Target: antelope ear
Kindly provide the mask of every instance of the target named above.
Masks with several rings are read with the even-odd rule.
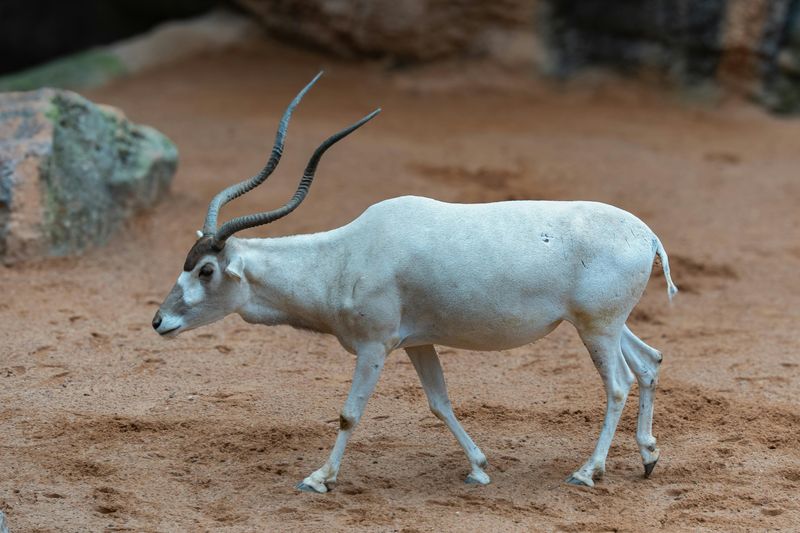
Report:
[[[242,257],[237,255],[230,261],[225,269],[226,274],[239,280],[243,279],[243,275],[244,263]]]

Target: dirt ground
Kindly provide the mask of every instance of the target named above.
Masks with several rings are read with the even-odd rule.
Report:
[[[131,222],[113,244],[80,257],[0,269],[0,504],[13,531],[269,531],[314,530],[427,531],[792,530],[800,523],[800,353],[800,121],[776,119],[745,103],[727,100],[708,107],[635,84],[593,76],[558,87],[475,63],[390,71],[378,64],[353,65],[270,43],[174,64],[86,94],[166,132],[180,147],[181,165],[171,196],[150,215]],[[384,114],[326,154],[307,202],[291,216],[249,235],[273,236],[322,230],[344,224],[377,200],[409,193],[468,203],[515,198],[600,200],[625,208],[645,220],[664,241],[680,293],[670,307],[659,271],[628,324],[665,355],[653,424],[662,455],[652,478],[645,480],[634,437],[637,394],[634,387],[609,456],[606,477],[593,489],[573,487],[563,480],[591,454],[602,420],[605,400],[599,376],[571,326],[565,324],[536,344],[497,354],[441,349],[452,399],[463,424],[489,458],[490,486],[464,485],[469,463],[448,431],[430,412],[406,354],[394,352],[347,452],[335,491],[324,496],[297,492],[294,485],[324,462],[333,443],[354,360],[331,338],[285,327],[257,328],[234,316],[169,342],[152,333],[150,319],[177,276],[212,195],[231,182],[251,175],[264,164],[282,108],[320,66],[328,73],[301,104],[290,127],[286,154],[277,173],[262,188],[225,208],[222,218],[276,206],[289,198],[308,156],[322,139],[381,104]]]

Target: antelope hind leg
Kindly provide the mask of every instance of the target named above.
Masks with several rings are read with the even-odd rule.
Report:
[[[624,358],[635,375],[638,381],[640,397],[636,439],[644,465],[645,477],[649,477],[659,458],[660,452],[656,444],[656,439],[652,433],[652,425],[655,393],[662,356],[660,352],[646,344],[634,334],[626,325],[621,340],[621,346]]]
[[[605,386],[607,398],[607,410],[601,431],[594,451],[587,462],[567,479],[567,483],[578,485],[594,486],[594,480],[602,477],[605,471],[605,461],[630,388],[633,382],[634,378],[623,357],[620,346],[620,332],[590,333],[579,330],[582,339],[588,350]]]
[[[465,431],[455,416],[448,395],[446,384],[438,355],[433,345],[406,348],[407,353],[417,373],[428,400],[431,412],[446,424],[464,450],[470,463],[471,471],[464,482],[484,485],[490,483],[490,477],[483,471],[487,464],[486,457]]]

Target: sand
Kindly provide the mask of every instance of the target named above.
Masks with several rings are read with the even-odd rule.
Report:
[[[742,101],[693,102],[631,82],[593,77],[559,87],[482,64],[450,64],[389,72],[380,64],[351,64],[265,42],[160,68],[87,93],[92,100],[123,107],[132,119],[158,127],[179,145],[182,163],[170,197],[149,215],[133,220],[108,247],[74,257],[0,269],[0,504],[13,531],[276,531],[315,530],[425,531],[792,530],[800,522],[799,333],[800,305],[800,122],[775,118]],[[664,241],[680,293],[670,307],[659,271],[629,322],[634,332],[665,353],[653,424],[662,455],[651,479],[645,479],[634,436],[637,393],[634,387],[608,459],[606,477],[593,489],[568,486],[563,480],[590,455],[606,404],[600,379],[572,327],[566,324],[538,343],[502,353],[440,350],[456,413],[489,459],[492,483],[484,487],[463,484],[469,466],[454,438],[430,411],[405,353],[393,353],[345,456],[337,487],[325,496],[296,492],[295,484],[323,463],[334,440],[354,361],[332,338],[283,327],[250,326],[235,316],[167,342],[151,331],[150,318],[174,282],[211,198],[219,189],[258,170],[267,156],[278,118],[291,96],[322,66],[328,73],[298,109],[290,128],[286,154],[277,173],[261,188],[224,209],[223,218],[273,207],[289,198],[308,156],[322,139],[381,104],[384,114],[326,154],[307,202],[291,216],[247,235],[272,236],[318,231],[344,224],[378,200],[408,193],[467,203],[517,198],[600,200],[625,208],[645,220]]]

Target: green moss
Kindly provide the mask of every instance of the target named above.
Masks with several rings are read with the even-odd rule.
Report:
[[[30,90],[45,87],[70,88],[84,88],[98,86],[127,73],[127,69],[119,58],[108,51],[97,49],[80,53],[50,62],[44,65],[6,76],[0,77],[0,91],[19,91]]]
[[[47,119],[54,124],[58,123],[60,119],[60,111],[58,106],[55,101],[51,101],[48,107],[45,111],[44,114]]]
[[[49,238],[51,254],[62,255],[94,245],[105,243],[125,218],[157,201],[168,187],[176,167],[177,151],[174,145],[162,134],[151,128],[131,123],[115,110],[96,105],[76,93],[60,92],[55,95],[44,114],[53,125],[52,153],[41,171],[44,212],[43,227]]]

